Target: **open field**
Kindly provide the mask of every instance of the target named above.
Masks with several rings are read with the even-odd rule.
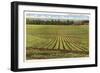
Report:
[[[84,57],[88,57],[89,55],[89,25],[26,25],[26,59],[44,59],[61,58],[67,58]]]

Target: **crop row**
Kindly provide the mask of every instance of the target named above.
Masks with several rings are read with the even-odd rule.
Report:
[[[68,36],[58,36],[51,39],[48,39],[42,43],[39,44],[38,43],[36,48],[45,49],[57,49],[61,50],[74,51],[84,51],[84,52],[88,51],[87,47],[86,47],[81,43],[77,43],[77,41],[76,41],[72,38],[71,38]],[[81,45],[83,45],[81,47],[80,44]],[[40,46],[38,46],[38,45],[39,45]]]

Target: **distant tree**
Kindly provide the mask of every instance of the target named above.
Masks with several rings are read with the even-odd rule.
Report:
[[[89,20],[76,20],[78,21],[74,20],[68,20],[70,19],[63,20],[57,19],[59,20],[55,19],[50,19],[46,20],[48,19],[45,20],[41,19],[27,18],[26,19],[26,24],[31,25],[42,25],[40,24],[45,25],[88,25],[89,24]]]

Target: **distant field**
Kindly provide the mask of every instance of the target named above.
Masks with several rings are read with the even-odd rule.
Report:
[[[67,58],[84,57],[88,57],[89,55],[89,25],[26,25],[26,59],[44,59],[61,58]]]

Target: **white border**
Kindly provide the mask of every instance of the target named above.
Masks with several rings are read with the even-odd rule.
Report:
[[[18,68],[28,68],[43,67],[58,66],[62,66],[66,65],[64,66],[78,65],[91,64],[95,64],[95,38],[94,40],[95,36],[95,10],[91,9],[86,9],[70,8],[54,7],[37,6],[31,6],[23,5],[19,5],[18,8],[18,14],[19,12],[18,17],[18,22],[19,20],[18,24],[19,28],[18,26],[19,30],[18,28],[18,33],[19,31],[18,36],[19,34],[18,39],[19,37],[18,42],[19,40],[18,45],[19,45],[18,48]],[[25,30],[23,26],[26,24],[23,22],[24,18],[23,20],[24,15],[23,17],[23,12],[24,10],[28,10],[39,11],[49,11],[60,12],[58,11],[63,12],[69,12],[67,11],[82,13],[90,13],[89,22],[90,20],[89,25],[90,23],[89,28],[89,57],[85,58],[69,58],[65,59],[67,58],[59,59],[54,59],[40,60],[42,61],[38,60],[34,60],[26,62],[27,61],[22,61],[24,60],[23,55],[24,57],[24,52],[26,51],[23,51],[24,47],[23,44],[24,44],[23,40],[24,42],[23,38],[24,36],[23,34],[25,33],[23,33]]]

